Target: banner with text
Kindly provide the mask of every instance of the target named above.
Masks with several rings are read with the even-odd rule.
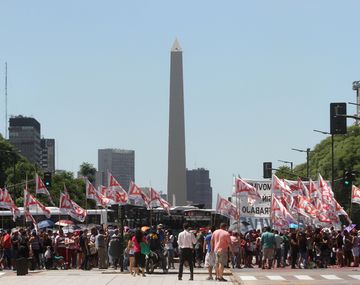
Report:
[[[256,188],[261,197],[261,199],[255,202],[251,207],[248,203],[247,197],[237,201],[237,205],[240,209],[240,221],[244,224],[248,223],[249,224],[248,228],[261,229],[266,226],[270,226],[271,198],[271,188],[272,184],[271,180],[251,180],[245,179],[245,181],[251,185]]]

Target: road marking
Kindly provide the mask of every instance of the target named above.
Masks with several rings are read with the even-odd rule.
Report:
[[[0,276],[6,274],[4,272],[0,272]]]
[[[293,275],[299,280],[315,280],[313,278],[307,275]]]
[[[255,281],[258,279],[254,276],[247,276],[241,275],[239,276],[242,281]]]
[[[322,277],[328,280],[342,280],[342,278],[340,278],[335,275],[321,275]]]
[[[360,280],[360,275],[349,275],[349,277],[354,278],[352,279]]]
[[[274,276],[268,276],[266,277],[273,281],[282,281],[286,280],[286,279],[280,276],[276,276],[272,275]]]

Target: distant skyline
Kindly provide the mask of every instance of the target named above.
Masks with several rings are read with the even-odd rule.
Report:
[[[143,186],[151,185],[159,191],[167,192],[167,158],[169,106],[170,52],[174,40],[178,38],[183,51],[184,90],[187,169],[203,167],[210,171],[214,201],[218,192],[225,197],[230,195],[232,188],[232,176],[239,174],[245,178],[261,179],[263,161],[272,161],[275,168],[283,164],[277,160],[293,161],[295,165],[305,162],[305,154],[292,151],[291,148],[312,148],[327,136],[312,132],[315,129],[329,131],[329,102],[355,102],[356,95],[352,88],[352,82],[360,79],[359,64],[358,12],[360,7],[359,1],[288,1],[284,0],[262,1],[184,1],[175,3],[163,0],[155,1],[69,1],[54,2],[36,0],[30,1],[0,1],[0,131],[4,136],[4,90],[5,62],[8,62],[8,115],[34,116],[41,124],[41,133],[56,140],[56,152],[57,168],[77,172],[83,161],[97,166],[97,150],[105,148],[133,149],[136,153],[136,183]],[[348,114],[356,113],[356,107],[348,105]],[[347,125],[354,124],[350,118]]]

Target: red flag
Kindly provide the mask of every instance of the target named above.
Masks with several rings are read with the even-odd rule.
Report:
[[[84,222],[87,215],[87,211],[82,208],[72,200],[70,199],[69,195],[63,194],[65,193],[60,193],[60,197],[59,210],[63,213],[69,215],[73,218],[81,222]]]
[[[159,201],[161,199],[160,195],[155,189],[151,188],[150,189],[150,201]]]
[[[43,214],[48,218],[50,218],[51,214],[50,210],[46,207],[28,192],[27,187],[24,190],[24,209],[27,208],[30,210],[28,211],[32,210],[37,212],[39,211]]]
[[[15,203],[13,201],[9,193],[5,187],[5,189],[1,189],[0,187],[0,207],[3,208],[10,210],[13,216],[13,220],[14,222],[16,221],[16,217],[20,217],[21,216],[20,211],[17,207]]]
[[[319,189],[321,192],[323,205],[327,210],[331,209],[332,211],[335,207],[335,201],[333,192],[331,188],[327,183],[322,177],[319,173],[318,175],[318,180],[319,178],[318,186],[319,184]]]
[[[143,190],[139,187],[132,181],[130,183],[129,192],[129,196],[136,197],[140,197],[143,201],[147,207],[148,208],[149,208],[151,200],[151,198],[146,195]]]
[[[117,204],[126,204],[128,200],[128,196],[127,193],[120,184],[110,172],[108,174],[108,184],[109,182],[108,189],[108,198],[114,201],[116,205]]]
[[[360,204],[360,188],[356,187],[358,186],[353,185],[352,188],[352,203],[355,203]]]
[[[275,174],[273,174],[272,179],[272,192],[276,197],[280,197],[290,195],[292,194],[292,192],[290,188],[285,182],[285,181],[280,180]]]
[[[241,197],[247,197],[248,203],[251,207],[252,206],[256,203],[254,202],[261,200],[261,197],[256,188],[251,185],[244,180],[238,177],[236,177],[235,180],[235,194]]]
[[[239,219],[239,213],[235,205],[227,200],[223,198],[218,194],[217,198],[217,202],[216,209],[217,213],[221,214],[228,217],[232,217],[235,219]]]
[[[287,222],[288,224],[292,223],[296,223],[295,219],[293,217],[290,213],[279,200],[275,197],[273,197],[272,200],[272,208],[271,210],[273,223],[274,222],[277,220],[283,220]]]
[[[169,216],[170,214],[170,212],[171,204],[165,200],[161,198],[159,199],[161,200],[159,200],[162,207],[168,214]]]
[[[88,179],[86,179],[86,195],[87,199],[91,199],[96,201],[97,204],[102,206],[103,208],[107,208],[108,206],[114,202],[107,198],[96,190],[96,189]]]
[[[48,196],[49,200],[49,201],[53,206],[55,205],[52,199],[50,194],[45,185],[38,174],[35,175],[36,187],[36,194],[44,194]]]

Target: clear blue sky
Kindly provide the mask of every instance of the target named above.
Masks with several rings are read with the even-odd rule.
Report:
[[[313,147],[325,136],[315,133],[313,129],[329,130],[329,102],[355,102],[352,81],[360,79],[359,1],[209,1],[71,1],[0,1],[0,76],[4,79],[4,65],[8,62],[9,86],[9,114],[33,116],[41,123],[43,137],[55,138],[58,148],[58,168],[76,172],[83,161],[93,163],[97,168],[97,148],[123,148],[136,150],[136,181],[143,186],[150,184],[160,191],[166,191],[167,177],[167,159],[170,49],[177,36],[183,49],[187,158],[187,168],[204,167],[210,170],[215,199],[217,192],[228,197],[232,188],[232,174],[238,174],[247,178],[260,178],[262,174],[262,161],[272,161],[275,167],[281,165],[277,160],[289,160],[297,164],[305,161],[305,154],[295,152],[290,149]],[[1,79],[0,130],[4,134],[4,83]],[[355,113],[355,107],[349,107],[349,114]]]

